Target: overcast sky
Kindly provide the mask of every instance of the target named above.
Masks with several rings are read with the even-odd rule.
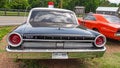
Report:
[[[107,0],[110,1],[112,3],[114,3],[119,4],[120,2],[120,0]]]

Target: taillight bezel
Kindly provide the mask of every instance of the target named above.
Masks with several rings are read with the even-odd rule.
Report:
[[[103,35],[98,35],[95,39],[94,43],[95,47],[101,48],[99,47],[104,47],[106,43],[106,37]],[[99,37],[103,37],[104,43],[102,45],[98,45],[97,46],[96,41]]]
[[[17,47],[20,46],[23,41],[23,38],[22,37],[19,33],[13,32],[9,34],[7,40],[8,44],[13,47]],[[18,44],[14,44],[10,42],[10,36],[12,35],[15,34],[19,36],[21,40]]]

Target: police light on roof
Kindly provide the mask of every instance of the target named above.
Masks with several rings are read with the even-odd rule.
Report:
[[[48,8],[54,8],[54,2],[50,1],[48,3]]]

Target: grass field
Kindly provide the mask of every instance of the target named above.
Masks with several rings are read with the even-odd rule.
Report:
[[[28,16],[29,12],[19,12],[19,15],[18,12],[6,11],[6,16]],[[5,16],[5,12],[4,11],[0,11],[0,16]]]
[[[90,59],[86,59],[82,60],[84,59],[80,60],[82,59],[72,60],[29,60],[31,59],[27,60],[29,59],[25,60],[26,59],[22,60],[21,60],[23,65],[20,66],[25,66],[21,68],[53,68],[49,66],[51,65],[55,66],[59,66],[56,68],[60,68],[60,66],[64,66],[64,67],[61,68],[65,68],[120,68],[120,41],[108,40],[107,45],[106,43],[107,50],[103,57],[99,58]],[[1,25],[0,30],[0,41],[1,39],[0,46],[0,53],[4,53],[5,52],[4,48],[2,51],[2,47],[6,45],[6,44],[5,42],[1,40],[6,34],[16,27],[17,26],[4,26],[2,27]],[[66,65],[66,67],[65,66]]]
[[[8,33],[16,26],[0,26],[0,40]]]
[[[120,56],[115,55],[116,53],[119,55],[120,55],[119,51],[118,54],[117,52],[115,53],[110,54],[106,53],[102,58],[98,58],[91,60],[93,61],[89,61],[90,64],[95,68],[97,65],[97,68],[120,68]]]

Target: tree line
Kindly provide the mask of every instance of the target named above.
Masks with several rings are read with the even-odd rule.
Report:
[[[89,11],[94,12],[95,12],[96,8],[99,6],[120,6],[118,5],[109,3],[109,1],[107,0],[0,0],[0,8],[15,9],[30,9],[36,7],[47,7],[48,6],[48,2],[51,1],[55,2],[54,3],[54,6],[57,8],[62,8],[67,9],[74,10],[74,7],[77,6],[83,6],[87,9],[84,10],[87,12],[91,12]]]

